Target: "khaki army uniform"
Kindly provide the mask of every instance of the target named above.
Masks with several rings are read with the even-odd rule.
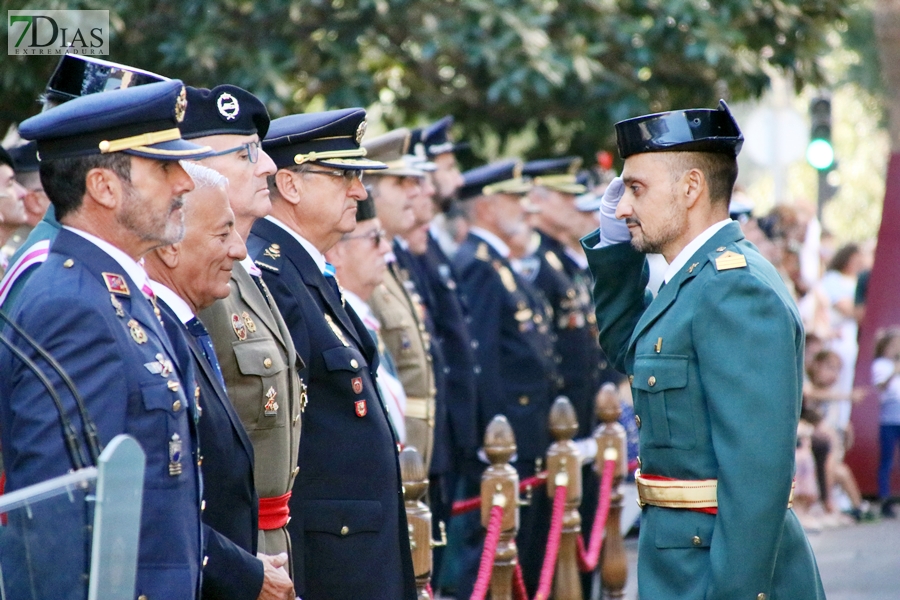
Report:
[[[405,419],[407,434],[407,445],[415,447],[421,454],[427,469],[431,461],[434,443],[435,407],[435,382],[431,352],[431,341],[425,325],[424,308],[418,294],[409,292],[405,285],[406,280],[396,263],[390,263],[383,284],[375,289],[368,304],[381,324],[381,333],[388,350],[393,357],[399,378],[407,395]]]
[[[253,445],[255,461],[254,472],[255,486],[260,499],[259,552],[268,554],[290,551],[289,535],[284,526],[268,529],[287,508],[287,498],[299,469],[297,461],[302,411],[306,396],[304,383],[298,377],[296,351],[282,317],[261,280],[250,275],[242,265],[235,265],[231,276],[231,294],[200,313],[200,317],[209,331],[219,360],[229,396],[236,409]]]

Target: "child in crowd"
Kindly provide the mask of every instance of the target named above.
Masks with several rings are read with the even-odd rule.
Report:
[[[812,438],[815,427],[807,421],[801,418],[798,425],[798,438],[795,459],[796,464],[793,509],[804,528],[809,531],[818,531],[822,528],[820,521],[812,514],[811,509],[819,497],[819,491],[816,474],[816,466],[812,448]]]
[[[900,443],[900,368],[900,326],[893,326],[878,332],[875,345],[874,359],[871,366],[872,382],[879,390],[881,406],[879,422],[880,452],[880,461],[878,473],[879,498],[881,502],[881,515],[893,519],[896,515],[892,506],[890,490],[890,479],[895,449]]]
[[[824,466],[824,487],[820,479],[820,492],[826,511],[836,515],[836,508],[831,498],[831,490],[835,484],[839,485],[849,497],[851,504],[850,515],[857,520],[869,519],[873,516],[862,499],[858,486],[852,473],[843,460],[846,445],[852,438],[852,431],[838,432],[825,417],[830,403],[847,400],[858,402],[862,400],[865,394],[864,389],[853,389],[849,394],[835,388],[842,368],[842,361],[839,355],[831,350],[821,350],[812,357],[807,367],[808,380],[804,385],[804,417],[815,426],[814,436],[826,437],[830,448]]]

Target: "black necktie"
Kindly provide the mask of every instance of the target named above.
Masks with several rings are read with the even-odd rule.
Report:
[[[188,330],[197,340],[204,355],[208,362],[212,367],[224,389],[225,387],[224,378],[209,334],[202,322],[197,317],[193,317],[186,325]]]

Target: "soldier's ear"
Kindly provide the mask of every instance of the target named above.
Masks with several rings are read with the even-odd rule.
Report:
[[[276,186],[280,197],[295,206],[299,201],[300,197],[300,189],[302,185],[302,175],[293,172],[287,169],[279,169],[275,175]]]
[[[691,168],[684,173],[681,184],[687,208],[692,208],[703,195],[707,188],[707,183],[705,175],[699,168]]]
[[[182,243],[178,242],[173,244],[154,249],[154,251],[161,262],[169,269],[175,269],[180,262]]]
[[[104,168],[93,168],[88,171],[85,177],[85,199],[90,199],[107,209],[115,209],[118,205],[124,193],[124,185],[118,176],[112,170]]]

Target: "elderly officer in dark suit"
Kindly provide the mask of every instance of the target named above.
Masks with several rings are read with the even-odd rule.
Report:
[[[742,598],[822,599],[824,595],[813,554],[800,524],[790,508],[797,422],[801,404],[804,335],[797,309],[779,274],[742,235],[739,225],[729,219],[728,206],[737,173],[736,157],[744,137],[723,101],[717,110],[698,109],[647,115],[616,124],[619,153],[625,160],[622,178],[613,181],[603,196],[600,231],[583,239],[596,282],[594,296],[601,343],[614,365],[632,379],[636,417],[640,430],[641,473],[637,479],[642,513],[639,545],[638,582],[641,598],[727,600]],[[649,305],[645,304],[646,268],[644,253],[661,253],[669,264],[661,290]]]
[[[21,123],[20,134],[39,143],[42,181],[64,227],[55,240],[48,258],[26,285],[12,318],[49,351],[75,382],[98,429],[101,443],[107,443],[119,433],[135,436],[147,454],[136,588],[139,598],[195,598],[199,588],[203,546],[200,522],[200,481],[193,382],[181,381],[171,366],[176,355],[155,313],[145,271],[136,261],[153,248],[179,241],[183,235],[182,198],[194,185],[177,160],[201,157],[209,150],[182,140],[178,128],[185,109],[184,87],[177,80],[80,98]],[[6,351],[0,354],[0,433],[10,491],[65,473],[71,465],[58,434],[58,417],[34,375]],[[83,525],[84,514],[58,518],[52,535],[43,536],[31,562],[33,580],[45,597],[62,598],[76,590],[87,564],[84,545],[65,535],[68,528]],[[75,415],[74,399],[60,391],[66,414]],[[28,571],[3,572],[5,579]]]
[[[356,313],[345,303],[324,253],[355,228],[356,203],[367,195],[361,181],[362,171],[384,164],[364,159],[365,150],[358,146],[365,130],[365,110],[356,108],[283,117],[274,121],[263,143],[280,170],[270,179],[273,201],[273,215],[256,223],[247,246],[285,317],[299,355],[307,365],[300,373],[309,383],[309,397],[299,458],[301,470],[293,489],[291,508],[294,517],[288,525],[294,547],[294,580],[299,594],[306,600],[343,598],[412,599],[416,596],[395,439],[374,379],[378,361],[375,343]]]
[[[258,500],[253,481],[253,449],[249,438],[226,392],[224,379],[208,333],[196,314],[217,300],[229,296],[229,282],[234,263],[246,257],[244,242],[234,229],[234,215],[227,197],[227,180],[215,171],[191,162],[185,162],[184,167],[195,183],[195,190],[185,196],[185,235],[181,242],[153,250],[144,259],[166,330],[176,351],[179,373],[192,369],[200,389],[199,402],[203,417],[199,424],[199,433],[203,442],[203,460],[201,467],[204,483],[202,522],[207,526],[207,561],[203,569],[202,599],[293,599],[293,587],[285,569],[256,557],[257,539]]]
[[[40,99],[44,112],[80,96],[129,88],[150,83],[166,81],[165,77],[136,68],[91,57],[67,53],[61,58]],[[27,280],[36,268],[45,261],[49,253],[50,242],[55,238],[61,226],[56,217],[52,203],[46,210],[44,217],[30,233],[20,247],[10,258],[8,272],[0,282],[0,307],[9,311]]]
[[[200,311],[199,316],[211,336],[229,397],[249,436],[254,450],[254,480],[259,498],[259,552],[273,557],[275,567],[281,566],[283,559],[278,555],[290,552],[289,536],[285,527],[290,517],[288,499],[297,470],[297,451],[301,427],[301,412],[304,399],[303,384],[296,372],[296,353],[283,320],[251,259],[247,257],[231,269],[230,294]],[[249,92],[233,85],[220,85],[211,90],[187,87],[188,109],[181,127],[183,137],[211,146],[217,153],[201,162],[225,176],[228,181],[228,197],[235,216],[235,231],[246,241],[254,222],[272,209],[265,177],[275,172],[275,164],[261,148],[260,141],[268,129],[269,116],[263,103]]]
[[[544,303],[534,288],[511,268],[509,244],[526,233],[524,196],[532,186],[521,178],[521,161],[509,159],[467,171],[459,197],[470,224],[469,237],[461,244],[456,260],[460,287],[468,300],[473,324],[472,336],[477,341],[476,356],[481,369],[479,376],[479,428],[481,432],[496,414],[505,414],[513,428],[517,444],[517,459],[514,464],[522,478],[534,475],[537,460],[542,459],[550,442],[548,419],[550,407],[559,390],[552,334]],[[526,585],[533,590],[537,586],[544,541],[539,531],[546,528],[548,516],[540,513],[546,504],[544,494],[536,494],[535,503],[522,511],[522,524],[518,538]]]

